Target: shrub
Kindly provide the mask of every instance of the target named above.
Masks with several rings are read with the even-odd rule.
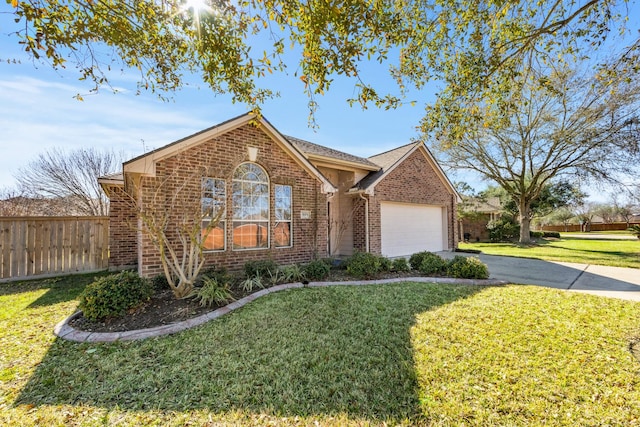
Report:
[[[304,268],[304,275],[303,279],[310,280],[320,280],[324,279],[328,276],[330,271],[330,267],[327,263],[322,260],[314,260],[307,264]]]
[[[381,257],[367,252],[357,252],[349,258],[347,265],[347,272],[351,275],[357,278],[371,278],[376,276],[382,269]]]
[[[79,306],[82,311],[85,318],[95,321],[113,317],[122,316],[128,310],[139,305],[144,302],[149,300],[153,292],[153,286],[149,280],[141,278],[135,272],[129,271],[125,271],[100,278],[90,284],[84,289],[79,298],[80,301]]]
[[[512,240],[519,235],[520,226],[507,218],[501,218],[501,219],[489,221],[486,227],[489,231],[489,237],[492,242],[507,241]]]
[[[392,265],[392,270],[398,272],[404,272],[409,271],[410,268],[408,263],[406,259],[404,258],[397,258],[393,260]]]
[[[549,238],[560,238],[560,232],[546,231],[544,232],[542,237]]]
[[[530,238],[542,238],[544,235],[544,233],[539,231],[530,231]]]
[[[233,276],[229,274],[225,267],[211,267],[204,269],[200,272],[199,277],[197,282],[202,287],[206,278],[210,278],[214,279],[219,283],[229,283],[233,281]]]
[[[415,253],[410,256],[409,263],[412,269],[417,270],[418,270],[422,262],[425,258],[430,256],[435,255],[428,251],[425,251],[421,252]]]
[[[202,280],[203,282],[203,287],[195,288],[189,296],[200,301],[200,305],[209,307],[214,304],[224,304],[229,301],[233,300],[233,298],[227,282],[218,282],[218,280],[214,278],[205,276]]]
[[[285,283],[300,282],[306,279],[306,273],[304,269],[300,267],[300,265],[295,264],[293,265],[284,266],[280,268],[280,272],[282,279]]]
[[[489,272],[487,266],[475,257],[471,257],[455,256],[448,264],[446,270],[448,276],[456,278],[477,279],[487,279],[489,276]]]
[[[257,289],[263,289],[265,286],[259,274],[255,275],[247,278],[240,283],[240,288],[245,292],[250,293]]]
[[[247,277],[252,277],[257,276],[266,277],[270,275],[275,274],[278,270],[278,266],[276,262],[270,259],[265,260],[249,261],[244,264],[244,270]]]
[[[418,268],[421,273],[427,275],[441,275],[445,273],[447,268],[447,261],[442,258],[436,254],[428,253],[428,255],[423,257],[422,262]]]
[[[170,288],[169,282],[164,274],[160,274],[151,278],[151,282],[154,289],[157,291],[169,290]]]
[[[390,272],[392,269],[393,263],[390,259],[383,256],[379,256],[380,263],[380,267],[382,272]]]

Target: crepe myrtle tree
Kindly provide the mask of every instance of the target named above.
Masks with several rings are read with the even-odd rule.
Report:
[[[519,89],[503,94],[503,98],[510,100],[507,111],[489,102],[476,104],[476,108],[485,121],[469,128],[454,141],[449,138],[426,139],[444,165],[454,168],[470,170],[502,188],[516,202],[520,225],[520,243],[530,241],[530,224],[532,216],[532,205],[541,195],[546,186],[555,181],[566,179],[616,183],[636,171],[640,157],[640,134],[637,114],[640,98],[640,82],[620,75],[614,79],[610,73],[587,70],[578,63],[570,64],[547,59],[531,63],[512,78]],[[443,130],[447,125],[446,120],[438,126]]]
[[[136,70],[138,89],[167,94],[182,87],[196,74],[216,93],[225,93],[257,110],[274,93],[262,85],[264,77],[274,73],[288,73],[308,95],[312,117],[317,103],[317,96],[326,92],[337,77],[346,76],[354,82],[354,96],[349,101],[365,107],[370,104],[391,108],[404,102],[408,89],[422,90],[432,79],[444,85],[426,115],[430,124],[438,124],[445,115],[452,127],[445,128],[453,140],[466,130],[470,121],[482,122],[482,115],[474,107],[479,100],[491,101],[498,107],[508,108],[511,100],[501,94],[513,92],[512,76],[519,74],[521,63],[541,51],[560,58],[609,50],[615,35],[631,36],[617,41],[616,47],[622,46],[615,59],[626,68],[627,75],[637,70],[640,45],[634,28],[626,28],[630,11],[626,1],[592,0],[569,2],[558,0],[491,2],[472,0],[445,2],[438,0],[348,0],[324,1],[296,0],[167,0],[147,1],[125,0],[5,0],[10,4],[15,24],[4,29],[33,59],[57,68],[77,69],[81,78],[93,83],[93,89],[110,86],[111,77],[123,70]],[[390,90],[370,84],[363,69],[367,63],[383,63],[398,86]]]
[[[146,236],[159,255],[164,275],[174,295],[177,299],[188,297],[193,291],[195,282],[205,262],[204,253],[207,238],[225,217],[226,202],[225,193],[207,186],[207,176],[212,176],[210,168],[200,167],[183,168],[183,167],[155,177],[138,176],[128,178],[126,182],[126,190],[129,202],[137,214],[138,224],[131,224]],[[183,155],[177,155],[175,164],[189,164],[181,161]],[[222,176],[219,172],[213,175]]]

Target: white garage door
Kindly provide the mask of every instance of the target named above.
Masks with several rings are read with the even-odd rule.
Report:
[[[410,255],[420,251],[428,251],[435,252],[444,250],[446,233],[443,211],[443,207],[425,205],[381,202],[381,238],[382,254],[389,257]]]

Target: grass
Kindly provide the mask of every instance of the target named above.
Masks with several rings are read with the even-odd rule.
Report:
[[[77,344],[53,338],[51,328],[75,308],[74,296],[88,279],[67,279],[0,286],[0,425],[276,425],[500,425],[634,425],[640,421],[640,365],[629,350],[629,344],[638,334],[639,304],[528,286],[480,287],[409,283],[371,286],[296,289],[266,296],[224,317],[181,334],[139,342],[104,344]]]
[[[464,249],[475,249],[489,255],[498,255],[533,258],[551,261],[555,261],[602,265],[633,268],[640,268],[640,240],[594,240],[568,237],[564,234],[561,239],[540,240],[537,245],[520,245],[516,243],[460,243],[459,248]]]

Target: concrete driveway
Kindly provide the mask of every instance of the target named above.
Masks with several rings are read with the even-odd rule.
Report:
[[[533,259],[487,255],[481,254],[477,255],[464,253],[442,252],[439,254],[444,258],[452,258],[456,255],[471,256],[477,257],[488,266],[491,278],[517,284],[539,285],[548,287],[636,301],[640,301],[640,269],[613,267],[594,265],[545,261]]]

